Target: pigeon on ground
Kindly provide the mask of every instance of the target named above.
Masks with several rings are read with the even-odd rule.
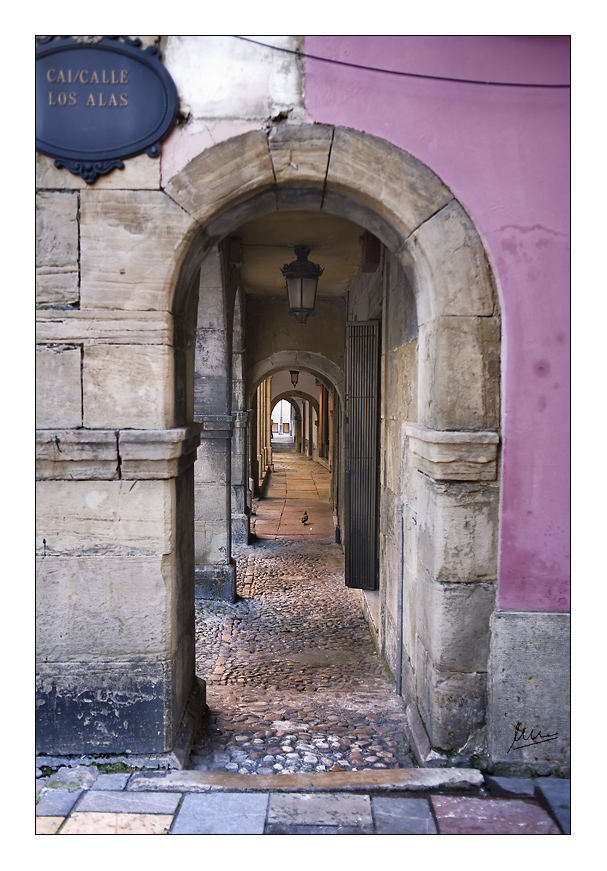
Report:
[[[307,511],[304,511],[304,513],[301,519],[302,524],[306,524],[308,520],[308,515]]]

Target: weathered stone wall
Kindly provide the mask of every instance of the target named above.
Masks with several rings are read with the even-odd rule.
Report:
[[[37,570],[38,740],[45,751],[76,753],[89,744],[91,724],[99,752],[164,752],[173,747],[188,698],[193,688],[193,592],[190,580],[193,570],[193,499],[191,470],[198,433],[185,430],[119,431],[50,428],[38,431],[37,538]]]
[[[417,420],[418,343],[416,305],[409,282],[397,259],[384,248],[381,271],[373,276],[361,276],[366,292],[361,299],[359,290],[350,296],[351,307],[360,298],[357,308],[361,317],[381,318],[382,330],[380,453],[380,522],[379,545],[380,598],[379,645],[396,679],[404,687],[403,696],[415,700],[417,692],[414,677],[414,665],[417,635],[420,591],[418,583],[415,472],[408,463],[406,425]],[[404,517],[404,528],[399,529]]]
[[[400,517],[399,506],[406,505],[404,516],[410,519],[411,483],[407,477],[405,423],[417,420],[417,326],[415,302],[407,278],[395,258],[385,250],[382,289],[383,300],[381,389],[382,393],[381,418],[381,503],[380,545],[381,597],[380,644],[397,679],[402,668],[401,658],[411,656],[414,649],[416,620],[414,589],[416,576],[408,559],[411,548],[409,537],[404,541],[399,530]],[[400,654],[398,649],[399,621],[402,638]],[[399,587],[403,587],[403,598],[399,601]],[[405,623],[409,628],[409,635],[403,635]],[[410,601],[406,601],[405,592],[408,588]],[[403,541],[407,542],[409,549],[405,550]]]
[[[496,405],[499,394],[498,364],[495,356],[500,323],[493,315],[489,277],[480,250],[458,273],[457,256],[446,266],[441,260],[430,269],[422,253],[420,267],[403,270],[397,258],[384,249],[382,268],[374,275],[361,274],[349,288],[348,319],[378,318],[382,323],[380,514],[380,581],[381,615],[378,642],[406,698],[413,701],[415,723],[421,723],[428,749],[471,756],[486,754],[486,705],[491,616],[494,610],[497,573],[498,512]],[[448,246],[461,241],[450,223],[458,212],[465,229],[468,219],[452,204],[415,234],[409,245],[414,248],[437,232]],[[462,303],[459,299],[474,267],[489,287],[475,289],[478,299]],[[434,281],[437,291],[430,306],[424,290]],[[457,340],[451,338],[449,318],[457,318]],[[474,310],[486,313],[482,316],[469,317]]]
[[[492,628],[489,691],[489,745],[491,760],[496,767],[509,771],[548,773],[557,772],[569,777],[570,765],[570,699],[571,693],[569,669],[558,664],[570,662],[570,618],[568,614],[528,612],[507,612],[498,610],[492,617]]]
[[[193,462],[200,428],[181,426],[183,419],[176,409],[173,320],[166,301],[180,247],[192,228],[192,220],[159,189],[160,165],[145,155],[128,162],[124,172],[102,177],[91,187],[39,154],[37,158],[37,488],[37,741],[44,752],[166,752],[174,748],[183,725],[188,698],[197,691],[193,663]]]

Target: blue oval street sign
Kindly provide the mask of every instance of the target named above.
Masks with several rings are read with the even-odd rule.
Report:
[[[55,158],[55,166],[65,167],[91,184],[100,175],[124,166],[123,160],[144,152],[153,158],[160,154],[160,143],[174,126],[178,105],[177,91],[171,76],[161,62],[156,46],[140,49],[140,40],[105,36],[94,42],[81,42],[69,37],[39,41],[36,53],[36,150]]]

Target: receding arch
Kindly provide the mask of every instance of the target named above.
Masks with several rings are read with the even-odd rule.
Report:
[[[335,387],[341,400],[343,400],[343,372],[327,357],[321,354],[303,351],[279,351],[254,365],[249,374],[250,396],[263,380],[280,371],[290,367],[297,367],[308,372],[321,380],[327,388]]]
[[[272,410],[281,400],[285,399],[289,401],[293,398],[298,398],[307,401],[314,409],[317,415],[318,413],[318,400],[310,394],[295,389],[291,389],[283,392],[272,399]]]

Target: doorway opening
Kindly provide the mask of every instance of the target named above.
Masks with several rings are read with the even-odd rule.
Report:
[[[288,399],[282,399],[275,405],[271,415],[272,423],[272,436],[271,443],[273,452],[278,451],[289,451],[296,450],[296,432],[299,428],[300,417],[298,414],[298,410]]]
[[[209,713],[201,741],[195,747],[191,763],[195,768],[267,774],[398,768],[413,764],[404,740],[405,708],[382,664],[365,616],[360,590],[347,589],[340,521],[346,515],[348,476],[359,474],[357,449],[351,449],[352,467],[346,468],[343,386],[347,380],[345,369],[346,346],[357,368],[351,379],[359,405],[366,400],[363,356],[348,336],[348,312],[357,317],[382,300],[380,275],[365,280],[375,291],[375,302],[369,302],[360,278],[363,228],[347,220],[296,211],[277,223],[274,217],[256,219],[237,229],[223,245],[227,252],[237,251],[238,270],[223,269],[234,282],[236,329],[232,338],[232,371],[241,374],[248,400],[243,481],[249,513],[249,538],[231,545],[235,566],[235,602],[198,599],[196,609],[198,675],[205,680]],[[326,280],[320,282],[315,315],[304,326],[289,318],[282,279],[269,271],[286,258],[305,227],[316,257],[325,263]],[[373,445],[367,445],[377,463],[379,421],[377,344],[372,369],[374,373],[372,419],[364,433],[374,431]],[[243,459],[232,465],[232,488],[241,481]],[[208,502],[208,487],[199,489],[201,508]],[[243,359],[234,360],[241,343],[247,349]]]

